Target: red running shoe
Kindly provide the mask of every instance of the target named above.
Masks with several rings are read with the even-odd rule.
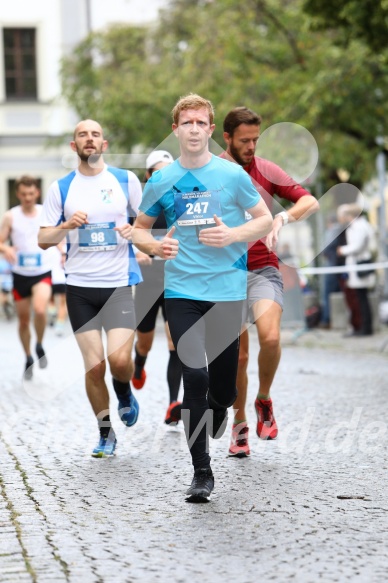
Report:
[[[272,400],[270,399],[266,400],[260,399],[262,400],[256,399],[254,404],[257,417],[257,426],[256,431],[259,438],[265,440],[271,440],[276,438],[278,434],[278,429],[275,418],[274,419]]]
[[[177,401],[175,401],[170,404],[167,410],[165,420],[164,422],[169,425],[172,424],[176,425],[181,419],[181,412],[182,406],[181,402]]]
[[[233,424],[232,429],[232,433],[230,446],[228,455],[237,457],[241,458],[250,456],[250,450],[248,442],[248,437],[249,429],[246,422],[242,422],[237,425]]]
[[[144,385],[147,377],[146,372],[144,368],[143,368],[138,371],[135,368],[135,371],[134,375],[131,380],[134,387],[134,388],[138,390],[143,388]]]

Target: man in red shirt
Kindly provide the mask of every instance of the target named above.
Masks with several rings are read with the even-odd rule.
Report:
[[[283,283],[275,250],[280,229],[288,223],[307,218],[319,209],[319,203],[310,193],[298,184],[277,165],[268,160],[255,156],[255,151],[260,132],[261,117],[246,107],[237,107],[229,112],[223,122],[223,136],[228,148],[221,156],[239,164],[247,171],[257,189],[272,212],[274,194],[293,203],[292,207],[275,215],[272,230],[266,237],[250,246],[248,253],[248,306],[256,325],[260,347],[258,358],[259,378],[259,386],[255,406],[257,417],[256,433],[260,439],[275,439],[279,431],[274,417],[270,389],[281,357],[280,336],[280,325],[283,306]],[[229,455],[243,457],[250,456],[248,440],[248,427],[245,409],[248,383],[247,370],[249,352],[248,333],[246,328],[241,335],[237,382],[238,396],[233,406],[235,413]]]

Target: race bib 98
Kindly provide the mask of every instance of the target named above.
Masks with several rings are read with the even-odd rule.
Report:
[[[83,252],[108,251],[111,251],[115,249],[117,245],[117,238],[116,233],[113,229],[117,223],[113,222],[109,222],[107,223],[95,223],[82,225],[79,229],[79,250]]]

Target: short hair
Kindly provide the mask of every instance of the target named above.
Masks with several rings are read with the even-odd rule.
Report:
[[[347,210],[349,215],[353,217],[354,218],[356,218],[362,214],[363,210],[362,206],[361,206],[357,203],[351,203],[347,205],[348,209]]]
[[[21,185],[28,186],[34,186],[38,189],[40,189],[40,184],[38,180],[38,179],[29,175],[24,175],[15,181],[15,191],[17,192],[19,188]]]
[[[208,110],[210,124],[213,124],[215,112],[212,103],[208,100],[198,95],[199,94],[189,93],[189,94],[180,98],[174,107],[172,113],[173,122],[178,125],[180,113],[185,110],[192,109],[196,110],[199,109],[204,108]]]
[[[337,216],[341,218],[346,217],[351,217],[352,219],[356,218],[361,215],[363,210],[361,206],[356,203],[351,203],[347,204],[343,204],[338,206],[337,211]]]
[[[224,132],[228,133],[232,137],[235,131],[239,125],[243,124],[260,126],[262,121],[261,116],[255,113],[255,112],[244,106],[240,106],[233,109],[227,114],[224,120],[223,125]]]

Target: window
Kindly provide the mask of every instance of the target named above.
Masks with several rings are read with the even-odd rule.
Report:
[[[36,30],[32,28],[3,28],[4,63],[6,97],[9,100],[37,100],[37,94],[36,50]]]

